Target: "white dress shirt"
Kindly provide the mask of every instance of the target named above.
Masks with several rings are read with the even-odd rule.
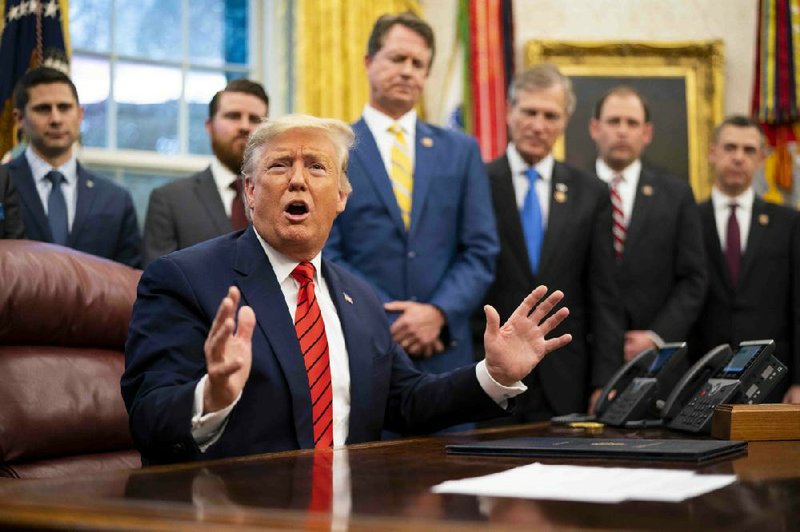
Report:
[[[391,126],[397,123],[403,131],[407,145],[407,152],[411,160],[411,164],[413,169],[415,158],[415,136],[417,115],[415,110],[413,109],[396,120],[370,106],[366,105],[362,114],[364,120],[375,140],[388,175],[391,175],[391,150],[396,137],[388,131]]]
[[[525,162],[513,143],[509,143],[506,152],[512,176],[512,183],[514,188],[516,201],[518,209],[521,213],[531,182],[525,172],[531,167]],[[549,202],[552,186],[552,174],[555,162],[552,153],[548,155],[533,166],[540,177],[536,182],[536,191],[540,207],[543,228],[546,230],[549,212]]]
[[[214,157],[211,162],[210,169],[225,210],[227,217],[231,218],[232,203],[236,195],[235,189],[230,188],[231,182],[241,178],[228,169],[225,165],[220,162],[218,158]]]
[[[333,446],[340,446],[346,444],[349,428],[350,404],[351,399],[350,392],[349,360],[340,321],[324,278],[321,273],[321,253],[311,260],[316,269],[315,278],[315,294],[319,302],[329,346],[333,402]],[[232,404],[221,410],[207,414],[203,414],[203,397],[207,379],[207,374],[197,384],[194,395],[193,416],[191,421],[192,435],[202,452],[215,443],[223,432],[229,415],[241,397],[241,393]],[[299,284],[290,275],[298,263],[281,254],[255,233],[271,264],[281,287],[289,313],[293,317],[296,309]],[[482,389],[501,407],[505,408],[509,399],[524,392],[528,388],[520,381],[511,386],[505,386],[498,383],[492,378],[485,366],[485,362],[481,361],[476,367],[476,376]]]
[[[48,199],[53,186],[52,182],[45,177],[51,170],[57,170],[66,178],[61,187],[67,208],[68,230],[71,232],[76,212],[77,196],[78,190],[77,159],[73,153],[70,159],[57,169],[37,155],[29,144],[24,153],[31,170],[35,185],[44,209],[45,215],[48,215]]]
[[[608,184],[610,188],[613,178],[618,174],[622,174],[622,179],[617,186],[617,190],[622,200],[623,211],[626,227],[630,224],[636,193],[638,182],[642,167],[641,161],[637,159],[625,168],[621,173],[611,169],[603,160],[599,159],[596,162],[596,173],[599,178]]]
[[[727,249],[727,225],[730,214],[730,204],[735,202],[737,206],[735,214],[740,230],[740,248],[742,255],[745,252],[747,243],[751,220],[753,204],[755,195],[751,187],[738,196],[732,197],[725,194],[714,185],[711,192],[712,206],[713,204],[716,225],[720,243],[723,251]]]

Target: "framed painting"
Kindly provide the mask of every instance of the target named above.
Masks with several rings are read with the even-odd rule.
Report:
[[[554,64],[572,80],[577,99],[576,108],[563,137],[555,147],[554,154],[558,158],[585,169],[593,169],[596,153],[588,128],[595,104],[606,91],[618,85],[628,85],[637,89],[648,102],[654,130],[653,141],[641,157],[645,162],[668,171],[690,183],[697,199],[705,199],[710,193],[711,178],[707,155],[711,135],[716,124],[723,120],[723,74],[724,54],[722,41],[676,42],[644,42],[634,41],[594,42],[534,40],[525,44],[525,66],[546,62]]]

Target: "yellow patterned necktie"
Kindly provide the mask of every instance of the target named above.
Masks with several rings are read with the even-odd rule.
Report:
[[[410,225],[410,218],[412,202],[413,180],[413,169],[408,145],[402,129],[398,124],[393,124],[388,131],[393,135],[393,142],[391,150],[391,164],[390,179],[392,183],[392,187],[396,198],[406,230],[408,230]]]

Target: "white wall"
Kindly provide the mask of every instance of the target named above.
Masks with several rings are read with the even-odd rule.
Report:
[[[725,47],[725,113],[749,113],[753,78],[758,0],[514,0],[516,66],[522,65],[524,42],[535,39],[582,40],[628,40],[673,41],[722,39]],[[439,110],[430,107],[441,100],[438,96],[447,67],[447,60],[455,35],[455,20],[456,0],[422,0],[425,17],[434,27],[437,40],[437,54],[426,93],[427,115],[432,118],[439,115]]]

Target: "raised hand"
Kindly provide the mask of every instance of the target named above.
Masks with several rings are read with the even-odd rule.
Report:
[[[204,393],[203,413],[210,413],[223,409],[232,403],[240,394],[249,376],[252,360],[252,336],[255,323],[255,314],[250,306],[244,306],[239,309],[237,319],[237,310],[241,296],[238,288],[232,286],[220,305],[205,342],[204,347],[208,378]]]
[[[561,323],[569,314],[569,310],[564,306],[548,317],[547,316],[563,298],[562,291],[555,291],[543,300],[548,291],[545,286],[539,286],[525,298],[505,323],[500,327],[500,316],[490,304],[484,307],[487,322],[484,337],[486,367],[492,377],[502,385],[511,385],[528,375],[547,354],[569,343],[572,339],[571,335],[565,334],[553,339],[546,339],[545,336]]]

